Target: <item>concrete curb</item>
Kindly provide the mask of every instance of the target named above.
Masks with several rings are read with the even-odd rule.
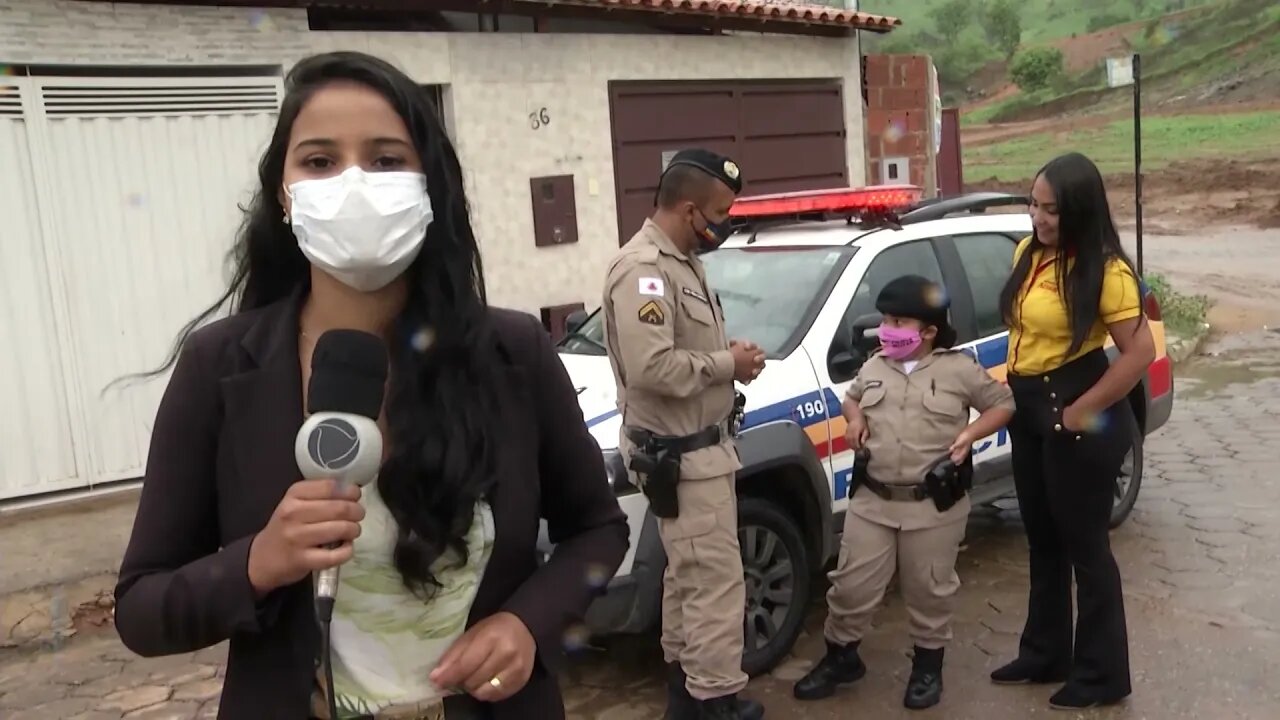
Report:
[[[1184,338],[1169,334],[1166,343],[1166,351],[1173,364],[1179,364],[1195,356],[1204,345],[1210,334],[1210,328],[1207,323],[1202,323],[1200,328],[1194,335]]]

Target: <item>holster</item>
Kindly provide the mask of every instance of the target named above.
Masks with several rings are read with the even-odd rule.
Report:
[[[858,488],[868,477],[867,472],[870,459],[870,451],[864,447],[855,452],[853,466],[847,490],[847,498],[852,499]]]
[[[955,505],[972,488],[972,460],[968,459],[962,464],[958,466],[945,456],[935,463],[925,474],[925,483],[927,495],[932,499],[939,512],[945,512]]]
[[[680,471],[681,453],[671,448],[650,443],[643,447],[637,447],[630,457],[629,468],[642,477],[641,490],[649,501],[651,510],[657,518],[671,519],[679,516],[679,504],[677,490]]]
[[[649,500],[651,510],[656,517],[667,519],[679,517],[677,486],[680,480],[680,468],[683,455],[717,445],[722,441],[724,430],[719,426],[709,426],[698,432],[684,436],[663,436],[639,427],[624,426],[624,431],[635,447],[629,459],[628,467],[642,477],[641,490]]]

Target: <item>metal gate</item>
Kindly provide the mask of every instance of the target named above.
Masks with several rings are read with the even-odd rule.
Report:
[[[733,157],[742,168],[745,195],[840,187],[848,184],[843,87],[839,80],[814,80],[700,81],[619,81],[610,83],[610,106],[620,245],[630,239],[653,209],[654,196],[662,170],[676,151],[689,147],[701,147]]]
[[[181,327],[225,287],[224,261],[255,183],[255,162],[267,143],[282,94],[281,77],[105,77],[0,77],[0,301],[0,344],[0,395],[7,403],[0,417],[0,501],[138,477],[143,473],[152,419],[167,378],[104,392],[111,380],[158,365]]]

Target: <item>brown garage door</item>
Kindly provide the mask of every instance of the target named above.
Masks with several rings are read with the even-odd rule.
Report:
[[[745,181],[744,194],[762,194],[846,186],[848,182],[842,90],[839,80],[786,81],[666,82],[610,82],[611,116],[620,244],[626,243],[652,211],[657,183],[665,163],[675,152],[688,147],[702,147],[733,157],[742,169]]]

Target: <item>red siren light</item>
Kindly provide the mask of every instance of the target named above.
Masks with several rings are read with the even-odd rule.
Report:
[[[879,185],[859,188],[832,189],[764,195],[741,198],[736,201],[730,211],[730,218],[756,218],[786,216],[814,213],[822,213],[835,215],[846,214],[850,215],[897,212],[913,207],[923,196],[922,188],[912,185]]]

